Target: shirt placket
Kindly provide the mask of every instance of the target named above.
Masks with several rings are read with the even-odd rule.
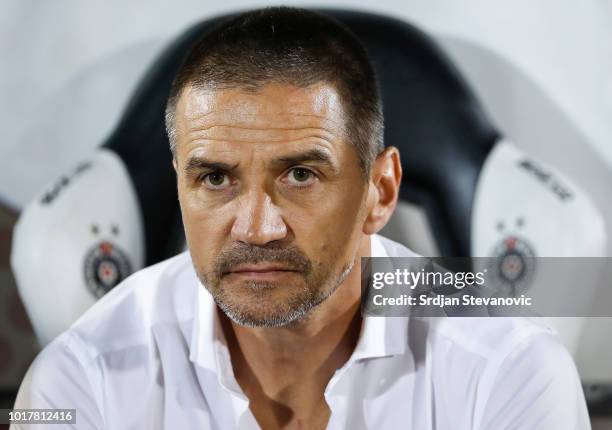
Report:
[[[349,360],[345,365],[336,371],[327,386],[324,392],[324,396],[330,409],[330,418],[326,430],[340,430],[346,428],[348,409],[348,403],[349,399],[344,395],[341,394],[339,388],[349,370],[354,364],[354,360]]]
[[[216,352],[219,371],[218,375],[220,384],[230,397],[234,412],[235,424],[237,430],[259,430],[260,428],[249,408],[249,401],[247,397],[243,392],[236,380],[233,371],[229,351],[225,345],[220,343],[216,343]]]

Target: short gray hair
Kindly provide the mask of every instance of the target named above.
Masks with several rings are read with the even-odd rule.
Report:
[[[375,72],[364,47],[354,34],[337,21],[324,15],[303,9],[284,7],[273,7],[243,13],[221,24],[202,38],[192,47],[175,78],[166,107],[165,120],[172,153],[176,156],[176,107],[185,88],[191,86],[195,88],[218,89],[238,88],[255,93],[265,84],[274,83],[305,87],[322,82],[331,84],[338,92],[344,108],[346,136],[349,142],[356,147],[363,173],[368,174],[374,159],[384,149],[382,104]]]

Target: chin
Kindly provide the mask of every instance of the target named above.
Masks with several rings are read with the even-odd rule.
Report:
[[[254,328],[263,328],[282,327],[298,321],[306,317],[311,311],[313,306],[304,306],[293,309],[272,309],[269,307],[262,309],[252,306],[252,304],[246,306],[242,306],[224,303],[217,303],[228,318],[238,325]]]
[[[234,322],[245,327],[282,327],[305,318],[313,309],[328,297],[319,291],[310,291],[303,285],[299,286],[276,283],[257,283],[249,282],[236,285],[221,287],[224,293],[230,293],[215,296],[215,300],[220,309]]]

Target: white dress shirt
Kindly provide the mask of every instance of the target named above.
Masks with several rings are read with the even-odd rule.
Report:
[[[235,379],[213,299],[197,279],[188,251],[135,273],[101,299],[70,328],[45,348],[32,364],[20,388],[15,408],[76,408],[76,429],[259,429],[249,407],[249,403]],[[399,318],[365,317],[356,349],[343,367],[337,370],[325,389],[325,398],[331,411],[327,429],[445,429],[452,430],[475,429],[589,429],[590,425],[581,386],[573,361],[553,331],[534,319],[510,318]],[[371,249],[373,257],[415,256],[408,248],[374,234]]]

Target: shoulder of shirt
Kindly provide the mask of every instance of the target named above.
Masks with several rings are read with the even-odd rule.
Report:
[[[466,393],[476,385],[476,400],[474,412],[475,422],[482,423],[491,398],[498,399],[495,408],[503,408],[514,395],[526,399],[535,414],[546,414],[554,403],[565,414],[567,423],[574,422],[573,428],[583,428],[588,419],[578,375],[573,359],[561,341],[556,331],[548,326],[545,318],[513,317],[405,317],[407,329],[406,338],[407,346],[406,351],[410,351],[417,367],[429,362],[434,390]],[[415,252],[396,242],[377,236],[389,257],[420,257]],[[464,373],[469,370],[480,376],[471,380]],[[491,412],[493,417],[500,411],[496,409]],[[448,408],[454,407],[455,403],[451,403]],[[510,387],[517,387],[515,392]]]
[[[94,360],[99,354],[151,343],[152,329],[157,324],[173,324],[180,325],[192,320],[195,312],[195,300],[198,282],[192,264],[189,252],[185,252],[135,272],[119,284],[92,306],[67,330],[56,339],[58,344],[69,348],[70,344],[77,343],[81,351],[86,352],[90,359]]]
[[[556,332],[543,321],[537,318],[517,317],[419,317],[410,322],[421,326],[420,330],[427,332],[427,342],[434,349],[448,349],[452,347],[457,351],[462,351],[484,360],[500,360],[514,350],[530,340],[543,335],[549,337],[552,343],[561,343]]]
[[[448,348],[449,344],[458,349],[485,359],[491,359],[509,352],[520,345],[533,336],[542,335],[552,336],[551,345],[555,343],[560,344],[557,333],[541,318],[515,317],[511,318],[493,317],[415,317],[411,319],[412,329],[421,334],[422,342],[426,342],[432,347]],[[380,235],[373,235],[385,249],[388,257],[421,257],[417,253],[402,244]]]

